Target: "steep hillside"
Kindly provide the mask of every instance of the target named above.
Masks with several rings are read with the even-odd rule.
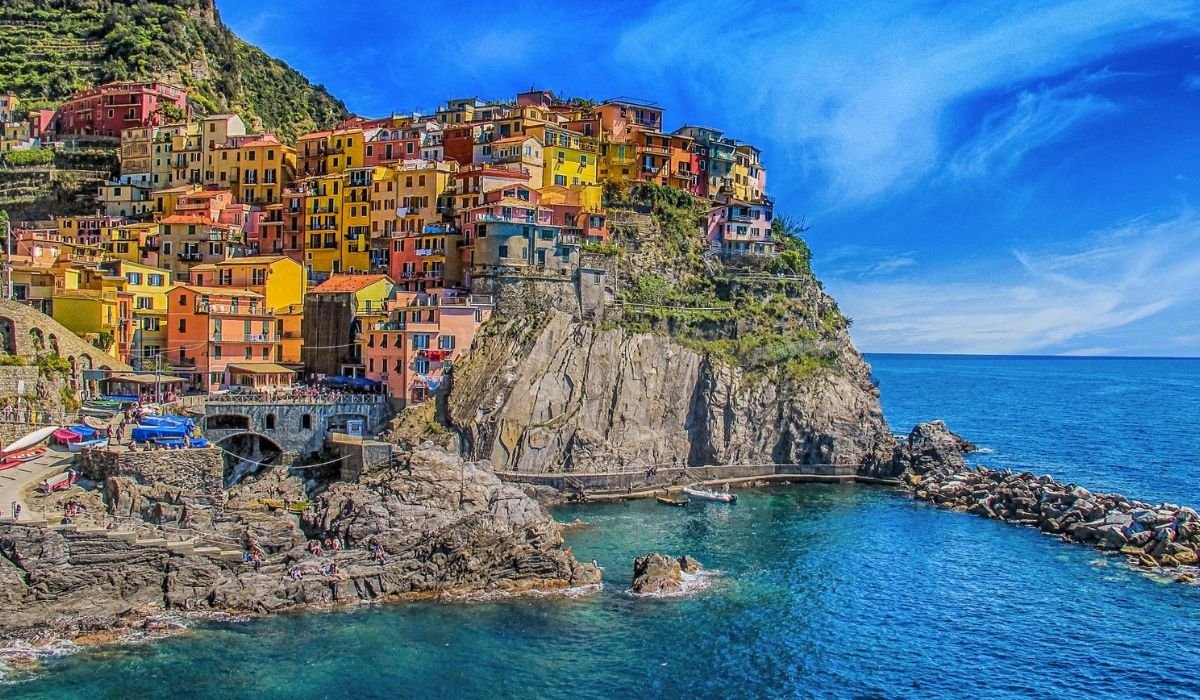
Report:
[[[678,190],[642,186],[632,197],[610,197],[610,223],[616,244],[610,251],[619,269],[618,304],[601,321],[570,314],[539,290],[520,285],[504,289],[498,302],[504,313],[485,327],[467,360],[456,366],[446,407],[448,420],[462,435],[470,458],[489,458],[498,469],[528,472],[596,472],[649,466],[774,463],[862,465],[868,472],[890,461],[894,446],[869,369],[850,341],[847,320],[810,272],[805,244],[787,233],[782,221],[774,229],[787,251],[778,258],[722,262],[707,249],[702,226],[703,206]]]
[[[348,114],[344,104],[288,66],[236,37],[221,21],[212,0],[6,0],[0,4],[0,90],[52,101],[64,98],[76,89],[114,80],[158,78],[183,84],[192,94],[198,106],[209,112],[234,111],[287,138],[333,123]]]

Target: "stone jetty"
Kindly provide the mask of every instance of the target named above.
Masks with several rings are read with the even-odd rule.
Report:
[[[1192,508],[1168,504],[1153,505],[1111,493],[1094,493],[1078,485],[1059,482],[1049,475],[966,467],[962,455],[975,447],[950,431],[941,421],[916,426],[900,451],[906,467],[903,480],[915,497],[938,506],[1039,529],[1066,540],[1090,545],[1097,549],[1124,554],[1132,565],[1148,568],[1170,568],[1196,565],[1200,556],[1200,516]],[[1188,572],[1178,577],[1187,583],[1193,580],[1195,574]]]

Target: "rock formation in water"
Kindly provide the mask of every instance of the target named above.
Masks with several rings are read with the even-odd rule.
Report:
[[[1038,476],[1028,472],[966,467],[962,455],[975,447],[950,431],[941,421],[917,425],[898,452],[899,467],[905,470],[904,482],[916,497],[941,507],[1036,528],[1048,534],[1126,556],[1131,564],[1145,568],[1195,566],[1200,558],[1200,517],[1194,509],[1168,504],[1152,505],[1117,494],[1097,494],[1074,484],[1064,484],[1047,475]],[[1181,580],[1194,581],[1194,573],[1183,573]]]
[[[114,513],[141,520],[138,532],[0,524],[0,638],[28,637],[53,633],[72,635],[169,610],[261,613],[298,607],[427,596],[499,593],[598,584],[599,570],[573,560],[548,512],[517,490],[500,482],[490,471],[435,449],[418,449],[404,462],[364,476],[359,483],[333,485],[301,515],[266,511],[263,498],[303,499],[301,482],[278,471],[234,489],[223,513],[189,505],[187,493],[159,486],[144,486],[123,477],[109,477],[106,489]],[[240,559],[242,551],[255,548],[264,554],[260,570]],[[167,543],[191,533],[201,540],[191,547]],[[341,543],[344,551],[332,552],[323,545],[325,538]],[[312,540],[322,541],[320,555],[309,552]]]
[[[684,573],[693,574],[702,570],[703,566],[695,559],[689,556],[674,558],[658,553],[654,553],[634,560],[633,575],[630,591],[636,595],[653,596],[673,595],[684,591]]]

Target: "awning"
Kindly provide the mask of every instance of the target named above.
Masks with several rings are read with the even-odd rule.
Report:
[[[145,385],[167,384],[178,383],[186,383],[185,379],[179,377],[158,375],[143,373],[120,373],[111,376],[101,381],[116,382],[123,382],[132,384]]]
[[[260,364],[231,364],[227,366],[227,369],[235,373],[239,372],[249,374],[285,374],[294,375],[296,371],[276,363],[262,363]]]

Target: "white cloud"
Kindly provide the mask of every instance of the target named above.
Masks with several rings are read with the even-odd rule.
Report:
[[[830,276],[825,283],[854,321],[853,336],[868,351],[1003,353],[1117,351],[1108,344],[1101,348],[1096,342],[1099,336],[1173,309],[1185,309],[1200,302],[1200,217],[1189,212],[1169,221],[1138,220],[1093,237],[1089,247],[1067,252],[1014,251],[1012,259],[998,259],[970,270],[969,274],[913,268],[909,279],[884,282]],[[948,279],[944,283],[927,279]]]
[[[1060,86],[1021,92],[1012,103],[986,116],[976,135],[961,147],[950,162],[948,170],[953,176],[974,178],[1005,173],[1013,169],[1029,151],[1057,140],[1083,122],[1114,112],[1118,107],[1112,102],[1093,93],[1081,93],[1079,89],[1085,85],[1090,87],[1095,81],[1087,79]]]
[[[1183,88],[1190,91],[1200,91],[1200,74],[1190,74],[1183,79]]]
[[[832,0],[798,5],[671,0],[622,33],[613,56],[707,102],[706,113],[722,115],[720,122],[741,135],[749,129],[778,140],[771,155],[774,166],[814,165],[831,183],[827,197],[848,205],[909,188],[943,161],[943,124],[954,107],[966,99],[1063,73],[1114,50],[1160,41],[1181,25],[1196,22],[1197,5],[1187,0],[1074,0],[1067,2],[988,3],[978,2],[916,7],[879,0],[850,6]]]

